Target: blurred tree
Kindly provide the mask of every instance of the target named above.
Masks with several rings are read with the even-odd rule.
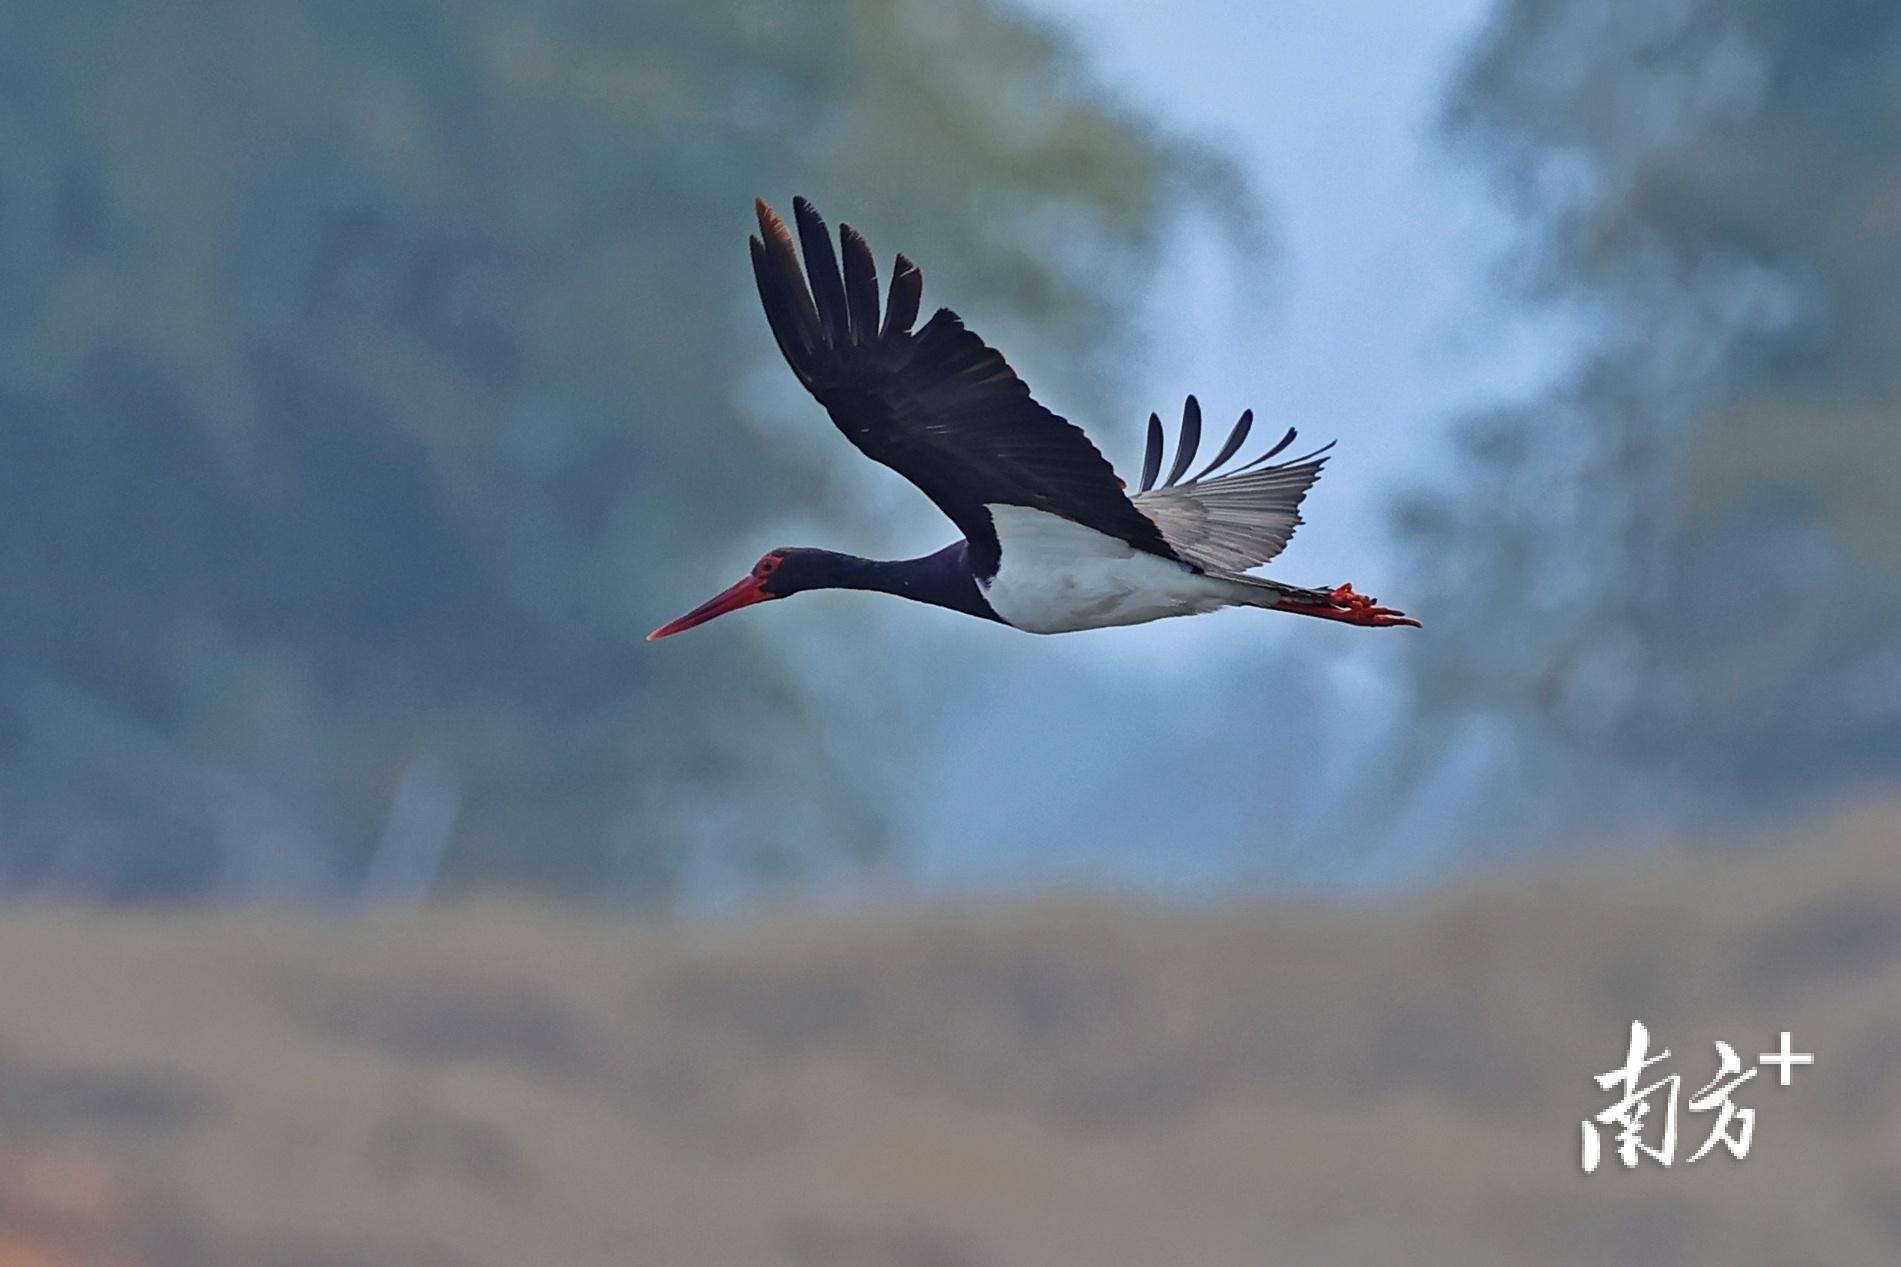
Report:
[[[1588,354],[1545,398],[1466,422],[1454,483],[1416,498],[1402,518],[1421,565],[1436,581],[1435,634],[1415,662],[1426,717],[1405,763],[1420,777],[1477,716],[1508,736],[1486,816],[1506,833],[1540,811],[1568,829],[1615,812],[1666,830],[1696,819],[1786,808],[1901,769],[1901,522],[1894,510],[1901,438],[1901,8],[1863,0],[1785,6],[1767,1],[1508,0],[1475,51],[1450,110],[1451,134],[1498,177],[1530,225],[1525,292],[1594,330]]]
[[[742,661],[689,639],[645,655],[639,637],[776,521],[821,504],[829,471],[746,407],[745,360],[771,361],[742,250],[752,196],[804,193],[865,226],[882,251],[927,242],[936,260],[973,262],[934,297],[977,300],[1037,330],[1054,357],[1087,364],[1120,334],[1118,294],[1147,267],[1170,200],[1232,193],[1221,164],[1117,111],[1083,80],[1061,40],[986,0],[448,2],[444,0],[268,0],[246,5],[91,0],[81,6],[30,4],[9,16],[0,77],[0,886],[112,894],[352,894],[378,875],[405,898],[428,888],[437,857],[466,885],[514,883],[663,900],[693,867],[782,868],[878,848],[878,811],[803,736],[823,724],[763,638]]]

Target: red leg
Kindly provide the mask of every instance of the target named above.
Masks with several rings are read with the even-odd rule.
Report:
[[[1275,610],[1285,611],[1369,627],[1387,627],[1400,626],[1421,627],[1420,622],[1395,609],[1377,606],[1375,600],[1355,592],[1349,583],[1328,592],[1328,603],[1318,604],[1286,602],[1276,605]]]

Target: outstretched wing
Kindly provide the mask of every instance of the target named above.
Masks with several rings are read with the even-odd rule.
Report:
[[[761,235],[750,240],[755,278],[772,331],[791,368],[858,449],[913,481],[965,534],[979,574],[995,573],[1000,550],[987,505],[1023,506],[1055,514],[1165,558],[1178,558],[1158,526],[1133,505],[1111,467],[1083,432],[1035,401],[1001,354],[966,329],[955,313],[941,308],[920,330],[912,332],[921,301],[922,273],[899,254],[881,323],[874,257],[861,235],[841,225],[842,270],[824,221],[802,197],[793,203],[805,271],[785,224],[761,201],[756,206]]]
[[[1156,488],[1165,441],[1159,416],[1151,413],[1142,482],[1132,504],[1159,527],[1177,558],[1208,572],[1241,573],[1270,561],[1282,551],[1300,523],[1299,507],[1324,465],[1332,443],[1302,457],[1273,465],[1262,465],[1288,448],[1298,434],[1291,428],[1267,452],[1224,474],[1212,474],[1240,450],[1252,426],[1252,411],[1244,412],[1215,459],[1189,480],[1180,479],[1196,456],[1201,430],[1201,410],[1193,395],[1187,397],[1176,455],[1168,480]]]

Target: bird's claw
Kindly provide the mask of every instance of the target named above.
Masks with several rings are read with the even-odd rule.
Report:
[[[1334,589],[1327,594],[1332,607],[1325,612],[1331,618],[1350,623],[1372,627],[1391,627],[1398,626],[1421,627],[1420,622],[1407,616],[1397,609],[1377,605],[1377,601],[1354,590],[1349,582]]]
[[[1375,627],[1408,626],[1418,628],[1421,624],[1397,609],[1377,605],[1376,600],[1356,592],[1350,584],[1344,584],[1329,592],[1329,600],[1339,612],[1336,618],[1352,623]]]

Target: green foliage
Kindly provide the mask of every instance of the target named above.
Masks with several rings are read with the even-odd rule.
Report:
[[[0,58],[0,729],[0,886],[60,885],[89,892],[355,892],[403,770],[438,769],[437,793],[459,809],[448,861],[459,880],[665,899],[691,867],[796,867],[811,840],[846,856],[877,851],[877,810],[805,740],[820,719],[764,639],[737,665],[688,639],[649,655],[639,638],[790,514],[812,515],[827,480],[806,455],[846,451],[796,443],[742,404],[741,381],[773,356],[751,302],[743,244],[752,197],[804,194],[865,227],[882,252],[929,242],[936,300],[981,302],[1039,330],[1051,356],[1085,365],[1118,335],[1116,294],[1146,268],[1165,202],[1221,169],[1113,109],[1082,82],[1060,40],[989,3],[558,0],[536,5],[409,0],[100,2],[14,14]]]
[[[1572,375],[1543,398],[1466,424],[1457,487],[1418,500],[1405,520],[1439,588],[1445,634],[1419,661],[1421,690],[1439,718],[1485,711],[1531,728],[1585,775],[1571,795],[1587,815],[1629,797],[1644,816],[1782,806],[1859,780],[1901,774],[1901,519],[1894,514],[1894,475],[1901,465],[1901,102],[1901,9],[1851,0],[1796,6],[1757,0],[1695,0],[1679,5],[1522,0],[1505,5],[1473,56],[1450,115],[1453,135],[1512,192],[1531,229],[1524,270],[1530,296],[1591,319],[1595,341]],[[1618,775],[1576,760],[1581,753],[1610,764]]]

